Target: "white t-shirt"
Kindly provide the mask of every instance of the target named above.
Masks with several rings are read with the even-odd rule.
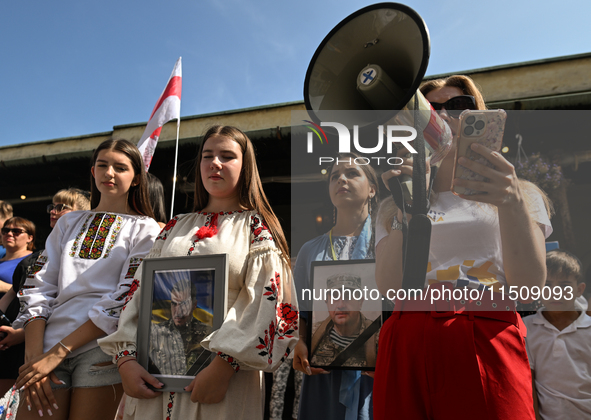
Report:
[[[496,290],[501,286],[507,286],[502,261],[502,249],[497,209],[493,206],[463,199],[450,192],[438,193],[428,215],[432,221],[431,239],[426,281],[426,285],[446,281],[453,282],[456,287],[468,287],[480,289],[488,286]],[[546,238],[551,234],[552,228],[541,196],[536,195],[531,213],[532,219],[542,226]],[[381,208],[376,223],[376,244],[389,234],[390,229],[383,226],[386,218]]]
[[[584,312],[569,326],[560,331],[544,318],[541,312],[545,308],[541,308],[536,314],[524,318],[523,320],[527,328],[526,346],[531,369],[535,371],[535,382],[537,390],[541,419],[578,419],[591,418],[591,317]]]

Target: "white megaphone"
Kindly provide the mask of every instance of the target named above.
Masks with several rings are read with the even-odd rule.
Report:
[[[304,85],[304,101],[311,117],[318,121],[330,115],[330,111],[365,111],[373,110],[377,112],[354,114],[349,122],[350,126],[366,127],[379,124],[392,123],[414,127],[424,138],[425,157],[430,158],[431,167],[438,167],[451,147],[452,135],[450,128],[439,116],[418,89],[421,83],[427,67],[430,51],[429,35],[424,20],[412,9],[399,3],[379,3],[361,9],[344,19],[326,36],[317,49],[309,65]],[[412,202],[412,180],[408,177],[401,181],[406,203]]]

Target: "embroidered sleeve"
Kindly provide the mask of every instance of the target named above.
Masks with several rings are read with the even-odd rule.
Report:
[[[299,316],[294,285],[289,268],[274,245],[263,221],[259,219],[251,222],[251,240],[260,243],[266,241],[266,246],[251,247],[247,268],[245,284],[221,328],[208,336],[202,343],[204,347],[218,354],[231,364],[233,368],[251,368],[270,372],[274,370],[287,358],[297,341],[299,333]]]
[[[159,231],[159,227],[153,220],[149,220],[148,223],[138,221],[135,227],[136,231],[134,237],[129,245],[130,247],[127,262],[122,268],[117,288],[114,292],[105,295],[89,310],[89,317],[97,327],[110,334],[116,331],[122,309],[137,289],[138,283],[132,282],[140,264],[144,257],[150,250]]]
[[[113,301],[119,309],[118,325],[116,326],[116,330],[106,337],[98,340],[98,344],[105,353],[112,356],[114,364],[120,357],[129,356],[137,357],[136,346],[136,341],[140,303],[140,296],[139,289],[141,285],[142,267],[140,263],[135,269],[132,265],[128,266],[123,278],[122,284],[129,284],[128,288],[120,287],[117,293],[113,295]],[[162,245],[158,243],[163,241],[155,241],[151,249],[145,258],[157,258],[161,256]]]
[[[60,268],[60,259],[62,251],[61,241],[63,236],[58,226],[55,227],[49,236],[46,242],[46,248],[37,260],[27,275],[24,284],[18,294],[20,305],[20,312],[18,317],[13,323],[13,328],[22,328],[30,322],[34,320],[42,319],[47,320],[52,312],[52,305],[58,292],[58,276]]]

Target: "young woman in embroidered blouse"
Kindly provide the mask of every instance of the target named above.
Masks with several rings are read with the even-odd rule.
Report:
[[[26,345],[26,364],[21,368],[16,387],[25,387],[25,404],[29,410],[21,409],[18,413],[19,420],[42,417],[44,412],[58,419],[77,418],[94,419],[114,417],[122,390],[115,366],[97,345],[97,339],[116,330],[123,302],[129,291],[133,273],[150,248],[159,231],[147,198],[146,178],[140,153],[133,144],[125,140],[106,140],[95,150],[92,161],[91,176],[91,203],[93,210],[72,212],[61,216],[47,240],[45,253],[36,261],[33,275],[28,277],[19,295],[24,310],[15,323],[25,327]]]
[[[150,390],[147,383],[158,389],[162,385],[135,361],[135,346],[140,293],[136,293],[126,306],[117,333],[100,340],[101,348],[117,360],[127,397],[124,418],[151,419],[262,419],[264,398],[262,371],[273,371],[286,358],[295,344],[298,334],[298,313],[294,287],[291,277],[287,244],[280,226],[264,194],[258,173],[253,146],[246,135],[235,127],[213,126],[205,135],[198,154],[195,184],[195,213],[174,216],[158,237],[148,257],[164,257],[226,253],[229,257],[228,288],[228,314],[222,326],[203,340],[202,346],[218,355],[211,364],[199,373],[187,388],[187,393],[161,393]],[[133,282],[139,285],[141,266]]]
[[[513,166],[499,153],[475,143],[471,150],[483,156],[495,166],[490,168],[465,158],[459,158],[459,164],[489,178],[489,183],[453,179],[454,149],[444,159],[433,184],[434,197],[429,214],[432,220],[431,240],[425,287],[475,290],[484,292],[479,300],[437,301],[433,307],[413,306],[411,301],[398,302],[396,311],[382,327],[374,383],[374,418],[424,419],[443,418],[471,419],[484,416],[491,419],[533,420],[532,381],[523,338],[525,331],[520,317],[508,296],[501,297],[499,287],[508,285],[520,287],[543,286],[545,275],[545,239],[551,232],[546,196],[534,185],[518,179]],[[400,229],[401,214],[390,198],[382,202],[376,224],[376,282],[384,295],[391,289],[399,290],[402,283],[402,233]],[[459,128],[458,115],[465,109],[486,109],[482,95],[470,77],[460,75],[430,81],[421,87],[422,92],[456,135]],[[385,185],[391,177],[403,174],[412,175],[412,163],[406,159],[399,169],[387,171],[382,175]],[[487,193],[456,197],[451,191],[452,184]]]
[[[359,156],[352,153],[339,154],[340,164],[330,167],[328,192],[336,214],[335,224],[330,231],[305,243],[298,254],[294,275],[298,290],[311,288],[309,277],[311,262],[321,260],[335,260],[368,259],[374,258],[374,241],[372,217],[372,208],[377,210],[378,198],[378,177],[370,165],[356,165],[353,160]],[[371,419],[371,396],[373,384],[372,378],[357,371],[325,371],[319,368],[311,368],[308,358],[308,351],[305,341],[305,337],[301,337],[294,353],[294,368],[307,374],[304,378],[300,400],[299,418],[304,419],[321,419],[334,420],[346,418],[363,419]],[[306,331],[303,319],[303,331]]]

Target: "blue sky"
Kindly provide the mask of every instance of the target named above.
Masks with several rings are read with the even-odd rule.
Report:
[[[115,125],[146,122],[178,56],[183,56],[183,92],[181,110],[183,116],[301,100],[306,69],[318,45],[333,27],[350,14],[372,3],[354,0],[247,1],[233,0],[147,0],[59,1],[0,1],[0,109],[4,122],[0,135],[0,146],[108,131]],[[582,53],[591,52],[591,1],[526,1],[414,0],[402,2],[417,11],[425,21],[431,34],[431,55],[427,75]]]

